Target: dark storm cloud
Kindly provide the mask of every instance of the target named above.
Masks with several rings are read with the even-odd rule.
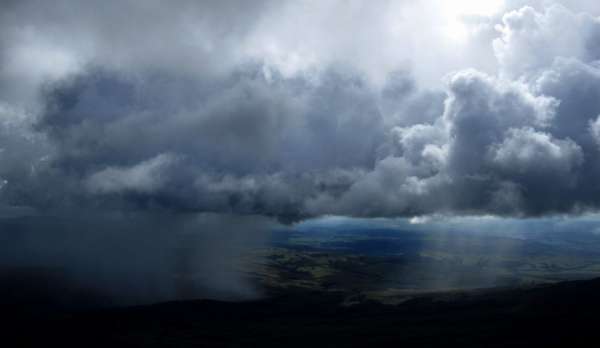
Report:
[[[178,209],[202,211],[227,211],[276,215],[303,215],[302,206],[304,200],[320,191],[340,192],[362,169],[372,167],[377,159],[377,149],[385,138],[383,118],[378,109],[376,93],[360,79],[342,72],[332,71],[322,76],[317,85],[302,79],[286,80],[274,75],[268,80],[254,66],[231,75],[227,80],[196,79],[190,80],[163,74],[130,79],[113,72],[94,70],[47,87],[45,108],[35,125],[36,129],[47,136],[56,151],[40,175],[65,180],[61,186],[43,189],[47,197],[63,201],[66,197],[99,204],[121,200]]]
[[[317,54],[314,47],[330,50],[311,35],[303,50],[281,53],[288,46],[275,34],[297,32],[274,19],[273,15],[289,16],[296,7],[266,2],[183,2],[166,7],[159,3],[111,2],[93,7],[61,2],[49,7],[46,2],[16,2],[5,7],[3,36],[2,131],[0,159],[0,199],[4,206],[25,206],[37,209],[62,211],[81,206],[92,209],[235,213],[275,216],[285,220],[328,214],[363,216],[404,216],[428,214],[492,214],[524,216],[597,210],[598,204],[598,129],[600,82],[597,49],[600,21],[591,14],[578,14],[563,6],[523,7],[476,25],[496,26],[497,36],[493,43],[498,75],[472,69],[449,73],[442,88],[423,88],[419,76],[408,69],[373,73],[377,60],[369,61],[355,49],[374,50],[367,42],[334,47],[342,53]],[[321,19],[298,17],[321,28]],[[331,22],[345,25],[341,18],[332,17]],[[377,12],[377,7],[366,10],[370,17]],[[337,32],[341,43],[348,33]]]

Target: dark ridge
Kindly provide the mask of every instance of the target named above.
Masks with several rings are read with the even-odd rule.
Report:
[[[341,306],[344,296],[340,293],[290,291],[285,294],[262,300],[238,303],[203,300],[171,302],[144,306],[90,310],[62,310],[39,312],[12,310],[3,312],[5,346],[36,347],[42,346],[81,347],[353,347],[359,346],[378,347],[394,346],[415,347],[554,347],[595,346],[600,334],[596,327],[598,313],[600,309],[600,279],[575,281],[527,288],[484,290],[432,294],[415,298],[396,306],[365,302],[350,306]]]

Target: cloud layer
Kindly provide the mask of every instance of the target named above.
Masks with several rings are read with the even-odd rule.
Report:
[[[357,1],[340,8],[336,2],[182,2],[165,8],[158,2],[108,2],[90,7],[62,0],[50,6],[44,1],[7,2],[1,15],[0,66],[0,207],[26,207],[51,213],[76,209],[223,213],[268,215],[287,221],[328,214],[355,216],[412,216],[432,214],[485,214],[527,216],[596,211],[600,205],[600,160],[600,15],[592,2],[538,2],[508,1],[493,14],[470,14],[459,18],[467,39],[460,42],[444,34],[450,20],[435,2],[379,2],[375,5]]]

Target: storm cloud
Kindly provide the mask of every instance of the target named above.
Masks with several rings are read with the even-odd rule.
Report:
[[[24,1],[5,3],[1,16],[0,99],[0,205],[4,210],[22,207],[44,212],[65,212],[76,207],[83,210],[262,215],[289,221],[329,214],[370,217],[415,216],[428,214],[534,216],[595,211],[599,208],[600,142],[600,14],[591,2],[506,2],[491,13],[470,13],[458,19],[467,39],[449,38],[442,5],[432,2],[324,3],[296,2],[185,2],[164,6],[159,2],[106,2],[89,6],[62,0],[55,3]],[[432,27],[413,35],[410,29],[417,15]],[[459,49],[465,52],[460,58],[450,52]],[[421,47],[414,41],[429,38]]]

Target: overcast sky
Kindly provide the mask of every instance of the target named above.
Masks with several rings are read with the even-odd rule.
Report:
[[[564,1],[443,1],[96,1],[3,1],[0,10],[0,210],[5,216],[17,211],[69,214],[76,211],[206,212],[265,215],[289,222],[328,214],[358,217],[408,217],[432,215],[490,215],[521,217],[596,212],[600,205],[600,3],[596,0]]]

